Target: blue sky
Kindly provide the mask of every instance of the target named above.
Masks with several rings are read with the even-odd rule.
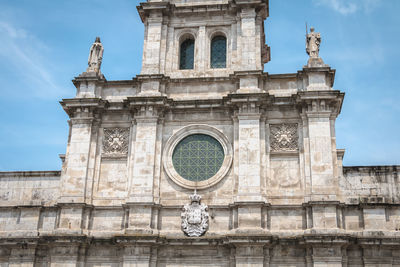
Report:
[[[73,98],[76,92],[71,80],[86,69],[89,49],[96,36],[101,36],[105,49],[102,70],[108,80],[128,80],[140,73],[143,38],[143,27],[135,7],[141,1],[129,0],[57,0],[0,0],[0,171],[17,170],[57,170],[61,168],[61,162],[57,155],[65,153],[68,131],[67,117],[58,102],[63,98]],[[346,92],[343,108],[336,124],[337,147],[346,149],[344,164],[349,165],[400,165],[400,87],[400,76],[398,72],[400,59],[399,45],[400,41],[400,0],[270,0],[270,16],[266,23],[267,42],[271,47],[272,61],[265,66],[265,71],[271,73],[296,73],[307,61],[304,44],[305,22],[322,34],[321,56],[325,62],[337,70],[334,88]]]

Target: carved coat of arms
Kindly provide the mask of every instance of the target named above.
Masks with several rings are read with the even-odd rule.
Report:
[[[192,195],[190,195],[191,203],[184,205],[183,210],[181,214],[182,222],[182,229],[185,234],[190,237],[198,237],[204,234],[208,229],[209,215],[207,211],[208,210],[208,206],[200,203],[201,199],[201,196],[196,194],[196,192]]]

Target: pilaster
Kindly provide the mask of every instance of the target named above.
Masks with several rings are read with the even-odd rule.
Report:
[[[263,71],[263,64],[267,62],[268,55],[263,61],[264,54],[265,55],[269,52],[265,51],[268,48],[264,44],[264,37],[259,33],[263,32],[263,22],[268,16],[269,10],[268,1],[256,0],[253,1],[243,0],[234,1],[238,7],[238,17],[240,28],[240,35],[238,35],[238,39],[240,50],[240,54],[241,70],[256,70]]]
[[[3,246],[1,247],[0,248],[0,267],[7,267],[9,262],[9,258],[11,251],[11,249]]]
[[[32,245],[24,244],[21,246],[12,248],[9,257],[9,262],[7,266],[10,267],[33,267],[35,263],[35,260],[36,246]]]
[[[92,207],[81,203],[58,203],[59,211],[57,220],[56,231],[59,234],[64,234],[79,235],[84,234],[88,227],[87,228]]]
[[[127,245],[123,247],[121,258],[122,264],[121,266],[126,267],[155,267],[157,263],[157,249],[150,246],[128,245]]]
[[[393,266],[393,256],[392,249],[389,247],[385,246],[381,246],[372,243],[371,245],[364,245],[362,246],[363,254],[363,262],[365,267],[385,266]]]
[[[335,75],[335,70],[330,68],[329,65],[324,64],[321,58],[310,58],[307,65],[303,67],[303,70],[298,72],[298,76],[302,79],[302,86],[304,90],[309,91],[327,91],[332,89],[334,83]]]
[[[79,267],[85,265],[85,261],[86,247],[75,243],[71,244],[59,244],[50,248],[50,267]]]
[[[337,201],[312,201],[305,204],[304,205],[306,209],[307,215],[306,219],[307,221],[307,229],[321,229],[327,232],[336,233],[341,226],[341,219],[340,206],[341,204]]]
[[[236,254],[235,255],[235,261],[236,267],[261,267],[265,266],[264,263],[265,259],[264,250],[264,244],[250,244],[245,244],[240,245],[236,244],[235,246],[236,248],[235,250]],[[270,264],[266,265],[267,266]]]
[[[137,78],[140,83],[140,92],[137,96],[147,96],[149,97],[160,96],[164,95],[163,91],[164,87],[164,83],[163,83],[166,78],[164,75],[154,74],[150,74],[148,75],[138,75]]]
[[[242,229],[254,229],[261,230],[262,212],[262,208],[265,201],[262,195],[261,170],[261,154],[263,142],[261,140],[261,125],[262,110],[261,106],[266,102],[266,94],[232,94],[227,97],[228,104],[234,107],[235,111],[234,121],[236,126],[235,129],[235,138],[237,138],[234,143],[235,158],[238,158],[234,162],[234,169],[237,173],[237,193],[233,200],[237,206],[238,218],[238,232]]]
[[[84,203],[88,201],[86,197],[86,190],[88,179],[93,179],[93,169],[91,162],[95,160],[95,155],[96,151],[93,146],[93,140],[97,141],[99,115],[105,107],[106,102],[99,99],[92,99],[64,99],[61,103],[64,109],[70,117],[70,131],[66,155],[61,175],[61,194],[58,203]],[[91,165],[92,170],[89,171]]]
[[[342,249],[341,246],[328,245],[326,246],[314,246],[312,249],[313,256],[312,254],[313,266],[316,267],[342,267],[343,265]]]
[[[307,181],[305,185],[312,188],[306,188],[306,192],[310,192],[309,200],[315,201],[324,200],[336,200],[338,193],[338,180],[336,146],[335,134],[333,125],[336,118],[340,111],[344,94],[337,91],[316,91],[312,92],[298,92],[297,101],[301,110],[301,117],[303,121],[304,129],[303,135],[304,139],[304,147],[306,178]]]
[[[241,29],[241,70],[255,70],[260,69],[260,66],[257,66],[256,51],[256,46],[257,48],[256,41],[256,11],[255,7],[248,6],[244,6],[240,11]]]
[[[163,39],[165,39],[163,28],[163,24],[166,17],[163,16],[164,13],[168,12],[169,7],[169,3],[159,1],[157,2],[152,2],[142,3],[138,6],[138,10],[142,20],[145,25],[145,36],[143,48],[142,69],[141,74],[160,74],[161,49],[162,50],[161,44]]]
[[[262,71],[236,71],[232,77],[234,79],[236,79],[238,84],[239,84],[239,88],[237,89],[236,93],[242,93],[246,94],[251,93],[260,93],[264,91],[260,88],[260,80],[262,75]]]
[[[155,166],[161,166],[161,161],[159,145],[163,126],[163,114],[167,99],[164,97],[130,97],[127,102],[134,115],[134,119],[136,124],[136,131],[134,141],[133,169],[127,203],[129,207],[129,229],[137,231],[149,231],[152,227],[152,219],[155,206],[155,195],[154,188],[159,182],[156,180],[160,179],[160,169]]]
[[[253,97],[250,95],[240,97],[234,97],[232,100],[236,105],[238,109],[236,113],[236,117],[238,122],[238,142],[234,144],[237,145],[238,157],[238,195],[235,201],[261,201],[261,194],[260,190],[261,186],[261,178],[260,163],[261,159],[260,144],[260,118],[261,120],[260,104],[257,97]]]
[[[77,90],[75,98],[97,98],[101,96],[101,92],[106,82],[104,75],[96,72],[85,72],[76,77],[75,77],[72,81],[75,86]]]

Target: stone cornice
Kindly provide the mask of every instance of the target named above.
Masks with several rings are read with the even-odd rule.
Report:
[[[344,93],[337,90],[329,90],[327,91],[299,91],[296,96],[296,101],[301,112],[309,117],[336,117],[340,114],[344,97]]]
[[[230,10],[234,12],[243,8],[250,7],[256,8],[257,12],[258,12],[264,20],[269,16],[269,4],[268,0],[231,0],[226,3],[209,3],[200,1],[197,3],[189,3],[191,4],[184,3],[180,4],[180,3],[171,4],[169,1],[157,2],[149,2],[141,3],[137,8],[139,14],[142,22],[146,21],[152,11],[162,12],[163,14],[168,16],[171,13],[186,15],[193,15],[193,13],[212,13]]]
[[[148,17],[150,12],[153,11],[160,11],[165,13],[169,11],[170,7],[171,6],[169,2],[144,2],[137,6],[138,13],[143,23],[144,22],[145,22],[147,17]]]
[[[74,98],[72,99],[63,99],[60,103],[65,111],[69,116],[70,118],[74,118],[74,113],[78,112],[79,113],[85,113],[92,114],[97,112],[106,108],[108,101],[103,100],[99,98]],[[81,117],[81,119],[92,117],[90,115],[85,117]]]
[[[62,234],[54,235],[50,233],[44,233],[37,236],[10,236],[0,238],[0,245],[16,245],[20,244],[33,245],[43,245],[50,244],[59,246],[72,245],[81,246],[85,244],[116,244],[120,246],[148,246],[171,245],[195,245],[199,246],[222,245],[231,246],[250,245],[267,246],[277,244],[282,242],[295,245],[324,246],[329,245],[344,246],[358,244],[365,246],[373,246],[378,244],[381,246],[400,247],[400,235],[384,236],[382,231],[367,231],[355,232],[336,229],[337,230],[328,231],[321,229],[312,229],[301,231],[295,231],[279,232],[264,230],[249,229],[242,233],[233,231],[219,235],[196,237],[185,237],[180,234],[121,234],[116,233],[111,236],[97,237],[84,234]],[[0,235],[5,234],[2,231]]]
[[[53,177],[57,176],[56,177],[61,175],[61,171],[7,171],[5,172],[0,172],[0,180],[1,178],[16,177],[25,177],[23,178],[30,177]]]

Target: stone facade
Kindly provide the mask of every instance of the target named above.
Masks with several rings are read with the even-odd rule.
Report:
[[[342,166],[344,150],[336,148],[335,121],[341,110],[344,94],[333,88],[335,72],[314,53],[305,67],[296,73],[273,75],[263,72],[263,66],[270,58],[269,47],[265,45],[263,22],[268,16],[268,0],[148,0],[137,8],[145,27],[145,34],[142,73],[132,80],[108,82],[100,71],[102,52],[95,59],[91,53],[88,70],[72,81],[77,89],[76,98],[62,100],[61,105],[70,117],[70,134],[61,172],[0,172],[0,266],[125,266],[235,266],[239,267],[278,266],[400,266],[400,195],[399,166],[347,167]],[[184,179],[175,169],[172,158],[175,148],[184,138],[194,134],[208,135],[219,143],[224,156],[220,168],[211,178],[200,181]],[[210,42],[216,34],[226,37],[226,68],[210,68]],[[179,70],[180,45],[187,38],[194,39],[194,68]],[[193,225],[200,225],[199,236],[186,236]],[[96,40],[96,47],[102,47],[100,39]],[[99,62],[91,69],[91,62]]]

